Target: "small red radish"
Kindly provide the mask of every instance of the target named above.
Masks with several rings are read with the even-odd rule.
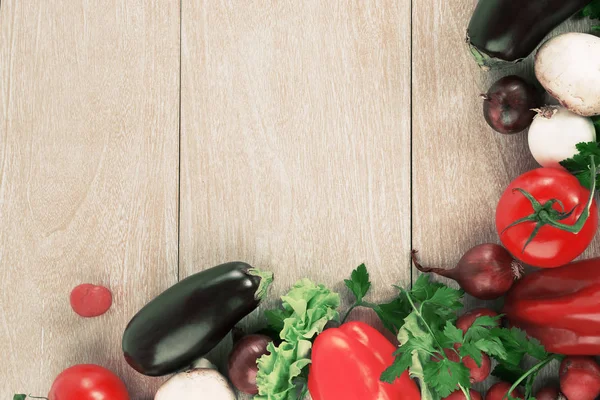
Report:
[[[600,367],[592,357],[578,356],[566,357],[561,363],[559,372],[560,382],[560,389],[568,399],[579,400],[593,400],[600,395]]]
[[[512,386],[513,385],[506,382],[500,382],[493,385],[488,391],[485,396],[485,400],[503,400]],[[524,400],[524,396],[522,390],[518,388],[511,393],[512,397]]]
[[[553,386],[549,386],[543,388],[538,391],[535,397],[536,400],[567,400],[560,392],[559,388]]]
[[[466,398],[464,394],[461,390],[457,390],[448,396],[443,399],[444,400],[466,400]],[[482,397],[480,393],[472,389],[469,390],[470,398],[472,400],[482,400]]]
[[[491,361],[488,355],[482,353],[482,357],[481,366],[478,366],[476,362],[469,356],[463,358],[462,362],[470,371],[470,379],[471,383],[475,383],[484,381],[489,375],[491,370]],[[444,352],[447,358],[451,361],[455,362],[459,362],[460,359],[458,354],[454,351],[450,349],[445,349]]]
[[[73,289],[70,295],[70,303],[73,310],[79,315],[83,317],[94,317],[99,316],[108,311],[112,304],[112,294],[106,287],[89,284],[80,284]]]
[[[486,316],[495,317],[498,315],[495,311],[487,308],[477,308],[466,313],[459,317],[456,323],[457,328],[463,331],[463,334],[467,332],[467,331],[478,317]],[[499,321],[497,321],[497,325],[499,326]]]

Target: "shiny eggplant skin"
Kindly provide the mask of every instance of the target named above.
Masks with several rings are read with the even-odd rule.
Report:
[[[168,289],[151,301],[138,312],[129,323],[123,334],[122,347],[125,358],[131,367],[144,375],[153,376],[161,376],[176,372],[191,365],[193,361],[203,356],[218,344],[240,320],[254,310],[258,305],[272,279],[272,274],[261,272],[242,262],[231,262],[208,269],[186,278]]]
[[[471,18],[467,32],[467,39],[473,55],[482,68],[489,69],[502,64],[518,62],[531,54],[544,38],[550,32],[561,23],[589,4],[591,0],[480,0]]]

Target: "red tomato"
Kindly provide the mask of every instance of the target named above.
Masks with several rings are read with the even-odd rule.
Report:
[[[70,367],[57,376],[52,386],[48,395],[49,400],[129,400],[128,392],[124,384],[114,373],[107,369],[97,365],[89,364],[83,364]]]
[[[503,245],[516,258],[529,265],[545,268],[552,268],[567,264],[577,257],[587,248],[596,232],[598,224],[598,213],[595,199],[592,203],[590,214],[581,231],[576,234],[548,225],[542,226],[529,244],[525,247],[527,241],[534,231],[538,222],[532,221],[524,222],[506,229],[509,225],[522,218],[534,214],[532,203],[521,192],[514,190],[518,188],[529,193],[542,205],[554,198],[564,203],[564,211],[557,202],[550,208],[558,212],[575,210],[570,216],[557,222],[567,225],[573,225],[585,209],[590,193],[588,189],[584,188],[574,176],[564,170],[549,168],[540,168],[525,173],[517,178],[510,184],[501,197],[496,210],[496,227]]]

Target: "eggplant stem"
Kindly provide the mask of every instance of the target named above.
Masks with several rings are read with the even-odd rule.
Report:
[[[247,271],[247,273],[253,276],[257,276],[261,278],[258,289],[256,291],[255,295],[255,299],[260,301],[265,297],[272,282],[273,282],[274,278],[273,272],[269,271],[262,271],[255,268],[252,268]]]

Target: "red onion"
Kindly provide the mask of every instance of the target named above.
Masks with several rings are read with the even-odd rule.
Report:
[[[245,393],[254,395],[258,393],[256,378],[258,370],[257,361],[260,357],[268,353],[267,345],[273,340],[265,335],[255,335],[248,335],[244,337],[236,343],[229,357],[228,366],[229,377],[233,385],[239,390]]]
[[[412,258],[416,268],[422,272],[437,274],[455,280],[465,292],[479,299],[486,300],[495,299],[505,294],[512,287],[513,283],[521,277],[523,272],[522,266],[515,260],[506,249],[496,244],[485,243],[474,247],[467,251],[459,261],[455,268],[449,269],[423,267],[417,260],[415,249],[412,253]]]
[[[507,134],[512,134],[520,132],[527,128],[532,122],[536,114],[532,109],[540,107],[542,99],[536,88],[518,76],[513,75],[502,78],[492,85],[487,94],[481,96],[484,100],[483,110],[486,121],[493,129],[500,133]]]

